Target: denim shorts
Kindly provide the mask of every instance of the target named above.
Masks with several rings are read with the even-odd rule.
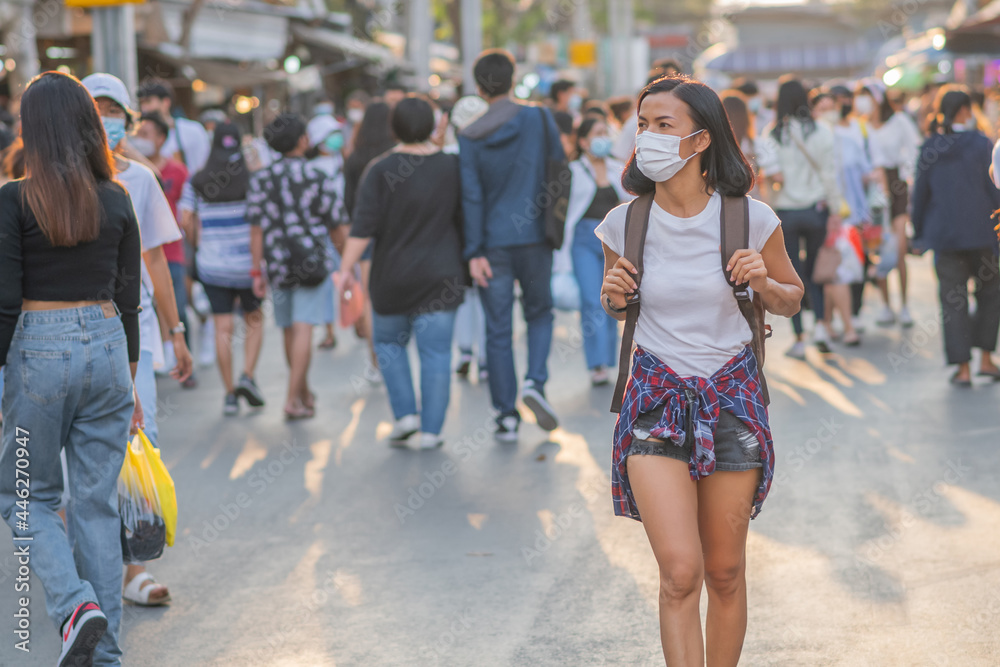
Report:
[[[759,442],[751,429],[742,420],[727,411],[721,409],[714,436],[714,450],[716,458],[716,471],[744,471],[763,467],[759,454]],[[693,447],[693,434],[689,434],[686,443],[680,447],[671,441],[650,436],[649,432],[656,424],[661,414],[659,410],[639,414],[633,427],[633,439],[625,456],[638,455],[650,455],[663,456],[687,462],[691,459]]]
[[[333,299],[333,289],[331,280],[327,280],[317,287],[297,287],[289,289],[276,288],[272,290],[272,300],[275,323],[281,328],[291,327],[293,323],[304,323],[317,326],[324,324],[324,318],[327,310],[326,301]]]

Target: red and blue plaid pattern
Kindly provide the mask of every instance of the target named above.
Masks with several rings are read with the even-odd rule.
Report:
[[[614,433],[613,461],[611,470],[612,496],[616,515],[629,517],[641,521],[627,476],[626,454],[633,440],[632,430],[638,415],[663,407],[663,415],[650,432],[653,437],[668,439],[682,447],[686,440],[686,418],[690,392],[694,405],[694,445],[689,466],[691,478],[696,481],[711,474],[715,471],[714,434],[720,410],[727,410],[743,421],[758,439],[760,456],[763,464],[763,476],[755,496],[751,519],[758,515],[771,485],[775,460],[767,412],[763,400],[755,355],[748,346],[708,379],[699,377],[682,378],[658,358],[640,347],[633,354],[632,371]]]

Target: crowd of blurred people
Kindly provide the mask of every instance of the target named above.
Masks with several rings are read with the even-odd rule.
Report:
[[[579,312],[579,339],[592,386],[608,385],[618,361],[619,327],[600,300],[606,272],[604,248],[595,231],[612,210],[634,197],[621,183],[626,164],[635,160],[637,115],[632,97],[600,99],[569,79],[554,82],[542,104],[527,106],[513,100],[514,63],[504,52],[487,52],[476,62],[477,95],[437,102],[395,86],[374,97],[360,90],[348,95],[339,116],[332,102],[317,103],[310,118],[285,112],[269,120],[261,141],[249,138],[224,112],[213,109],[194,122],[178,114],[168,81],[144,81],[134,98],[121,81],[107,74],[91,74],[81,85],[95,102],[100,126],[77,128],[106,138],[115,180],[128,192],[141,239],[141,277],[136,294],[115,302],[123,320],[137,315],[138,337],[116,363],[132,363],[135,391],[131,420],[162,448],[156,420],[157,382],[179,381],[185,389],[196,389],[195,367],[216,365],[222,380],[221,412],[229,417],[267,404],[256,377],[268,315],[281,330],[289,380],[282,409],[289,421],[316,416],[317,399],[308,379],[314,351],[337,346],[337,322],[346,323],[368,345],[366,379],[387,389],[394,422],[389,444],[424,449],[440,447],[453,375],[489,384],[499,441],[516,442],[521,422],[518,398],[546,431],[560,423],[545,393],[555,310]],[[932,250],[939,285],[946,356],[955,386],[971,387],[973,374],[1000,380],[993,358],[1000,321],[1000,278],[991,215],[1000,205],[990,166],[996,132],[981,92],[958,85],[931,86],[917,96],[888,89],[878,80],[807,82],[789,75],[769,93],[753,81],[737,81],[719,94],[740,148],[758,177],[750,195],[770,205],[780,219],[787,253],[805,288],[804,312],[791,318],[795,341],[787,356],[804,359],[810,344],[822,352],[859,345],[872,327],[913,326],[906,257]],[[84,603],[98,603],[108,626],[117,628],[114,568],[92,568],[94,589],[50,596],[50,613],[73,652],[79,624],[98,617]],[[568,204],[558,243],[544,223],[546,169],[551,162],[568,162]],[[171,594],[138,563],[129,563],[123,579],[125,600],[138,605],[165,605]],[[3,167],[7,180],[23,178],[39,129],[4,150]],[[520,303],[527,328],[527,369],[515,370],[514,304]],[[84,466],[76,462],[45,488],[62,490],[69,503]],[[31,85],[65,88],[59,95],[82,99],[71,77],[49,73]],[[676,62],[660,61],[649,71],[649,81],[683,74]],[[100,639],[98,654],[111,665],[118,650],[113,632]],[[0,305],[12,326],[29,288]],[[421,365],[416,392],[406,348],[413,338]],[[62,558],[41,576],[71,578]],[[237,376],[233,342],[242,341],[243,364]],[[53,301],[88,302],[98,298],[75,293]],[[969,281],[974,281],[975,309],[968,306]],[[339,310],[361,304],[348,322]],[[36,501],[55,509],[57,497]],[[869,284],[879,300],[865,301]],[[972,348],[982,350],[974,371]]]

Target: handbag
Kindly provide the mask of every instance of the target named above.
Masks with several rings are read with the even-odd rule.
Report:
[[[544,208],[545,219],[545,239],[552,249],[559,249],[563,244],[565,233],[565,225],[568,209],[571,174],[567,160],[552,159],[548,157],[550,141],[547,110],[540,106],[539,111],[541,115],[543,129],[544,143],[543,148],[545,157],[545,178],[543,184],[543,191],[540,195],[538,203],[540,208]]]
[[[835,282],[842,258],[840,251],[834,245],[824,245],[820,249],[815,260],[812,277],[813,284],[826,284]]]
[[[177,505],[174,484],[160,457],[158,449],[153,446],[143,432],[139,431],[131,443],[127,445],[123,465],[118,478],[118,503],[121,522],[120,538],[123,557],[128,562],[152,560],[161,556],[164,546],[173,546],[177,522]]]

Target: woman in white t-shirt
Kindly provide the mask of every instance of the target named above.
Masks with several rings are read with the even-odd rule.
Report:
[[[856,94],[855,108],[869,122],[868,143],[871,161],[886,198],[891,228],[898,245],[897,271],[899,275],[901,304],[898,320],[903,327],[911,327],[914,322],[907,306],[908,285],[906,261],[909,245],[906,227],[909,220],[910,186],[913,180],[920,148],[923,140],[916,124],[902,108],[902,104],[888,95],[878,82],[869,82]],[[898,321],[891,305],[887,279],[880,278],[879,285],[885,304],[876,321],[881,326],[889,326]]]
[[[639,94],[637,145],[621,179],[625,189],[639,197],[636,203],[652,200],[643,256],[642,299],[636,330],[632,370],[615,433],[611,486],[616,513],[642,521],[659,566],[661,642],[667,664],[704,664],[705,650],[698,608],[703,582],[708,587],[708,663],[736,665],[740,657],[746,623],[745,547],[749,519],[758,512],[772,479],[774,458],[757,363],[749,346],[752,336],[727,277],[762,297],[767,311],[786,317],[798,312],[804,289],[786,253],[779,220],[766,204],[749,199],[749,247],[736,252],[722,271],[720,213],[723,196],[743,197],[754,186],[753,172],[737,144],[718,95],[704,84],[679,76],[654,81]],[[596,230],[604,245],[605,273],[601,299],[607,313],[625,320],[626,298],[635,294],[634,266],[623,257],[627,204],[612,210]]]

